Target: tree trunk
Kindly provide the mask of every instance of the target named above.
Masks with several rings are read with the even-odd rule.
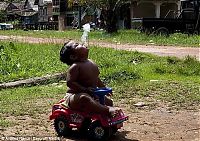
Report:
[[[107,9],[106,20],[106,30],[108,33],[112,33],[117,32],[118,28],[117,30],[117,19],[116,12],[111,9],[109,9],[108,11]]]

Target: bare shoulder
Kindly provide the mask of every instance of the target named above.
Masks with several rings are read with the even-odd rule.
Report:
[[[89,59],[88,60],[88,61],[93,62],[93,60]]]
[[[71,65],[68,70],[69,72],[72,71],[78,70],[79,66],[79,64],[75,63]]]
[[[91,66],[92,66],[93,70],[99,74],[100,73],[99,70],[98,65],[94,62],[91,60],[87,60],[89,61]]]
[[[88,60],[89,62],[95,65],[97,64],[93,61],[94,60],[89,59]]]

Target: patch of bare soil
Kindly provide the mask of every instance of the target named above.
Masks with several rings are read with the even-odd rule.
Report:
[[[132,112],[127,106],[122,108],[129,117],[129,120],[125,122],[123,127],[113,136],[112,136],[110,140],[113,141],[158,141],[156,140],[163,141],[200,141],[200,126],[199,124],[200,112],[194,111],[170,111],[163,107],[160,107],[150,111],[142,109],[137,110],[137,112]],[[12,127],[6,128],[2,128],[0,134],[0,140],[3,137],[10,137],[15,136],[24,137],[28,137],[32,139],[42,139],[46,140],[46,137],[51,137],[52,140],[56,140],[57,138],[55,131],[54,132],[53,121],[48,120],[48,114],[44,114],[33,117],[27,116],[19,117],[21,116],[13,117],[7,117],[7,119],[15,123],[16,125]],[[75,129],[72,133],[72,135],[67,138],[59,139],[65,141],[86,141],[86,137],[81,137]]]

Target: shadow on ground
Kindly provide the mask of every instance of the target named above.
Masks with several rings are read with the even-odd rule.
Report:
[[[62,138],[61,141],[88,141],[87,136],[85,135],[80,135],[80,134],[77,130],[73,130],[75,131],[72,131],[71,135],[65,138]],[[122,132],[118,132],[109,139],[109,141],[140,141],[136,139],[130,139],[126,138],[126,136],[129,132],[130,134],[130,131],[120,131]]]

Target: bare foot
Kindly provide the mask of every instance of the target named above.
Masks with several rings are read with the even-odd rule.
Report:
[[[108,106],[110,115],[113,116],[116,114],[117,114],[117,113],[120,109],[121,108]]]

